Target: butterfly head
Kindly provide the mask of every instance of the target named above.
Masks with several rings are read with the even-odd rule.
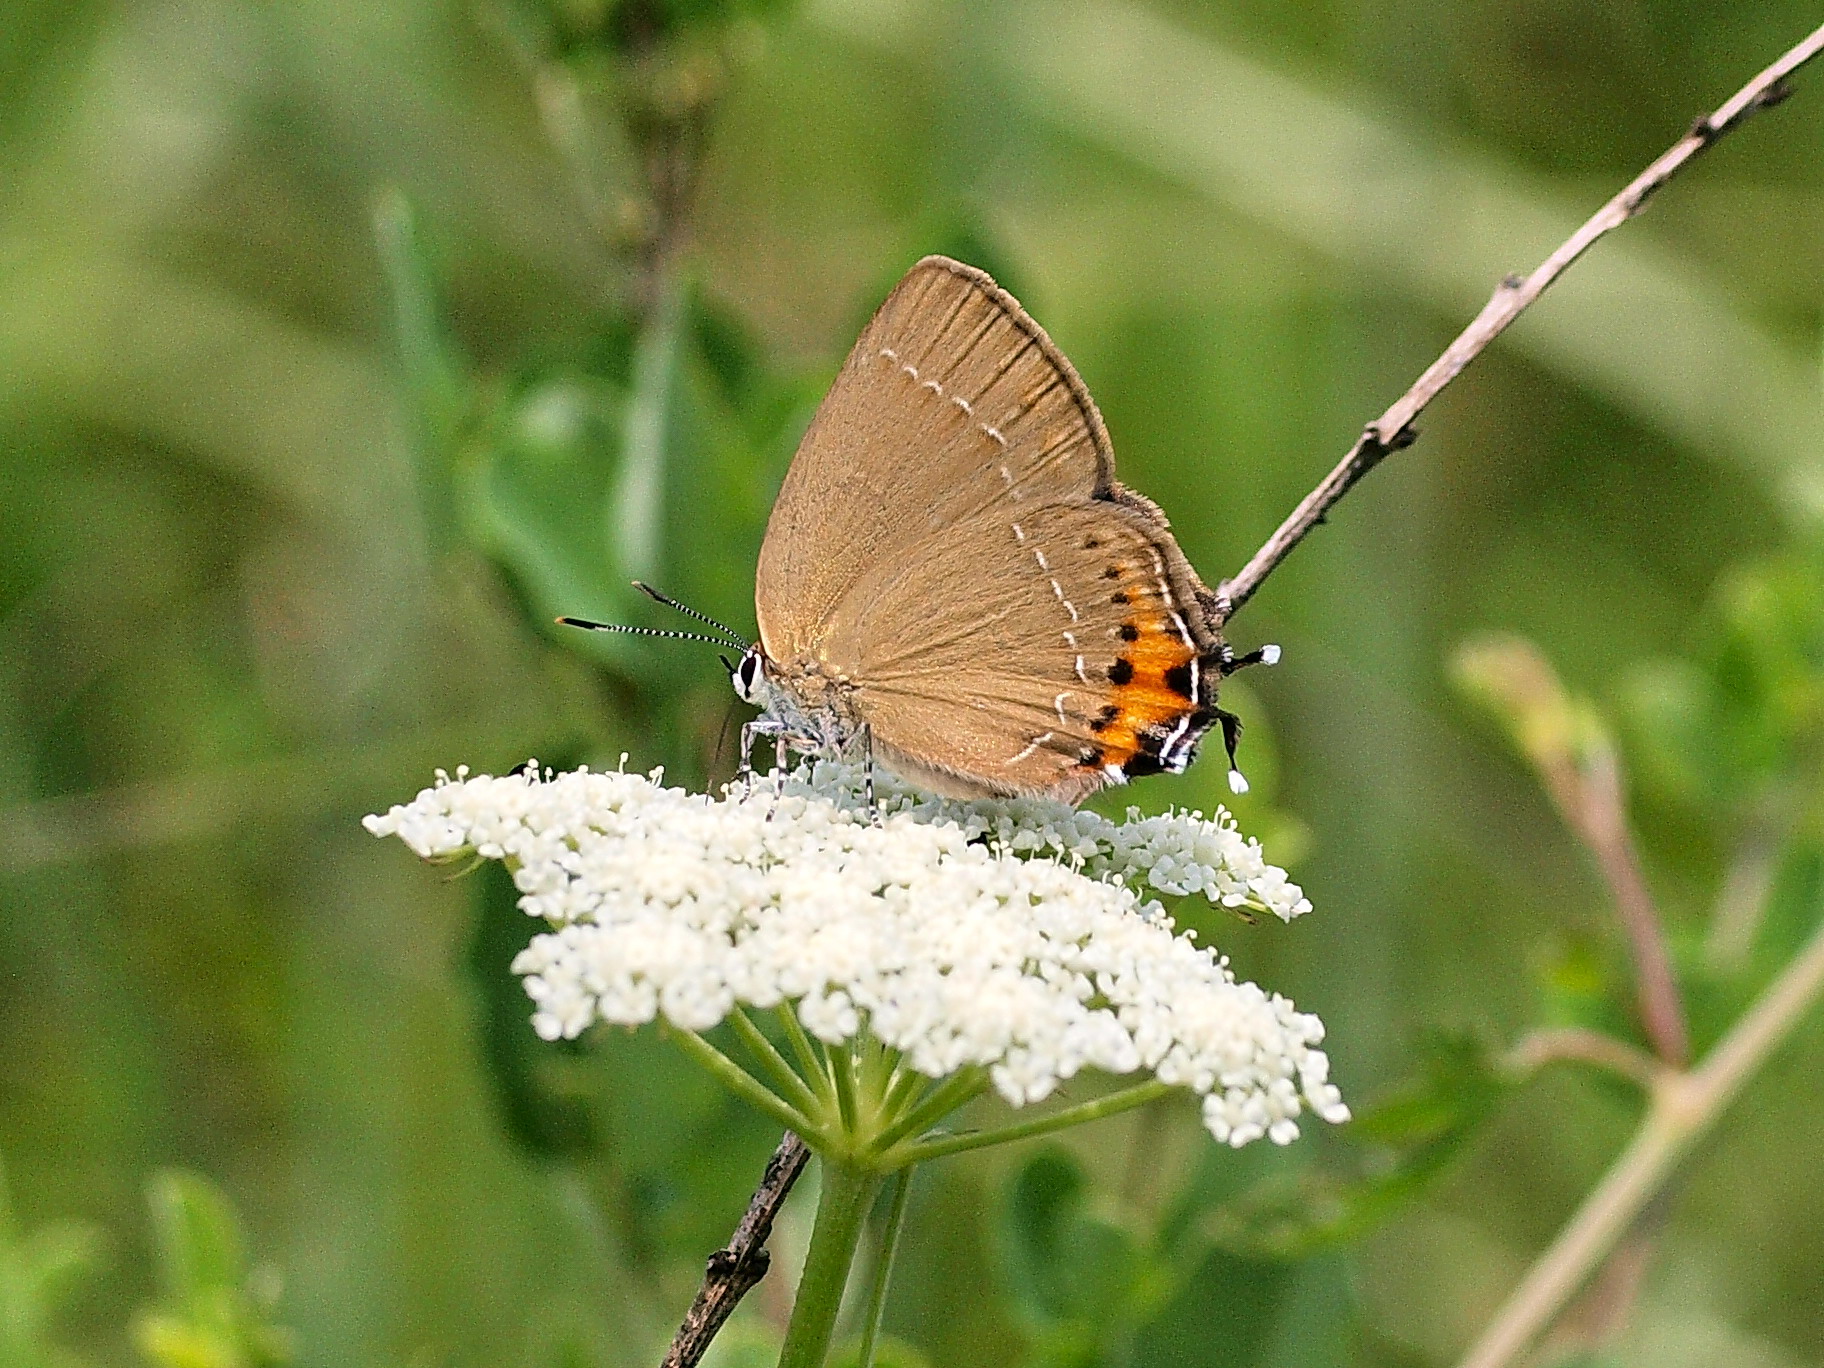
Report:
[[[738,697],[744,702],[765,708],[772,693],[764,652],[758,643],[746,649],[739,661],[730,665],[731,684]]]

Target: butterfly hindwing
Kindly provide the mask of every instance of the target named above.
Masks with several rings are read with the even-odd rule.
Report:
[[[857,711],[870,725],[884,756],[912,761],[926,783],[962,792],[1041,793],[1074,801],[1119,777],[1183,768],[1214,716],[1218,648],[1201,641],[1173,591],[1157,530],[1144,516],[1107,500],[1030,507],[1011,519],[999,507],[936,533],[901,568],[859,588],[868,601],[851,634],[830,642],[833,659],[853,662]]]

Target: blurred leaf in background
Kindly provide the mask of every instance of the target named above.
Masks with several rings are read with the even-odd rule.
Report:
[[[145,1357],[159,1368],[268,1368],[290,1362],[294,1353],[289,1333],[270,1319],[277,1290],[275,1271],[249,1268],[237,1218],[223,1195],[209,1182],[194,1175],[168,1171],[156,1175],[147,1190],[165,1295],[157,1309],[143,1313],[134,1326],[134,1340]]]

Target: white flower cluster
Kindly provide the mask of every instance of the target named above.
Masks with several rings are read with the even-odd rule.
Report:
[[[582,770],[558,775],[438,776],[438,784],[365,824],[376,835],[396,835],[425,858],[470,852],[511,863],[524,911],[553,923],[514,962],[536,1007],[533,1024],[544,1038],[575,1037],[596,1020],[632,1026],[660,1017],[690,1032],[713,1028],[738,1005],[766,1010],[791,1001],[804,1028],[833,1045],[869,1032],[933,1080],[978,1065],[1012,1105],[1039,1101],[1086,1066],[1119,1075],[1142,1069],[1202,1096],[1205,1123],[1216,1138],[1236,1146],[1262,1136],[1289,1143],[1302,1107],[1331,1122],[1348,1118],[1321,1051],[1322,1022],[1252,984],[1236,981],[1225,960],[1197,946],[1122,878],[1289,916],[1309,908],[1296,888],[1228,825],[1183,815],[1117,824],[1053,804],[945,804],[882,785],[877,815],[856,800],[853,772],[793,777],[780,797],[765,780],[717,799],[662,786],[659,777]]]
[[[1231,815],[1220,806],[1212,820],[1193,810],[1148,818],[1132,807],[1119,824],[1099,814],[1043,798],[960,800],[937,797],[904,784],[888,772],[875,770],[875,804],[882,813],[908,813],[923,823],[954,823],[1000,852],[1054,858],[1096,879],[1139,882],[1166,896],[1202,895],[1214,905],[1263,911],[1288,921],[1311,910],[1311,904],[1282,868],[1268,864],[1258,840],[1241,836]],[[828,799],[849,811],[867,811],[864,770],[855,765],[820,760],[791,774],[785,791]]]

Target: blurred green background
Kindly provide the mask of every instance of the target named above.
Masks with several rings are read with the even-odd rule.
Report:
[[[543,1047],[505,965],[530,930],[491,871],[456,881],[363,833],[359,816],[410,796],[436,766],[659,762],[692,784],[729,771],[727,679],[702,647],[563,636],[554,612],[674,626],[624,587],[638,573],[748,632],[757,541],[795,439],[865,316],[918,255],[944,249],[995,270],[1070,353],[1104,410],[1127,481],[1162,502],[1207,579],[1229,574],[1510,271],[1531,269],[1586,213],[1818,19],[1802,0],[1327,0],[803,0],[280,0],[0,0],[0,1139],[13,1212],[0,1226],[6,1365],[51,1363],[20,1336],[34,1267],[69,1275],[41,1337],[93,1364],[269,1362],[282,1338],[185,1360],[138,1315],[185,1302],[172,1245],[180,1168],[208,1176],[240,1213],[250,1318],[285,1325],[300,1365],[654,1364],[710,1250],[725,1239],[776,1136],[649,1034]],[[1327,1020],[1334,1076],[1353,1102],[1432,1096],[1425,1122],[1230,1155],[1179,1105],[921,1172],[887,1319],[908,1364],[1430,1365],[1459,1353],[1626,1139],[1640,1104],[1612,1081],[1567,1069],[1493,1094],[1475,1057],[1541,1023],[1628,1022],[1627,966],[1602,885],[1498,730],[1452,689],[1450,661],[1464,639],[1494,628],[1530,636],[1622,736],[1649,878],[1666,912],[1701,1048],[1819,915],[1824,628],[1821,580],[1824,92],[1815,76],[1696,165],[1544,300],[1422,419],[1423,441],[1373,475],[1235,620],[1237,642],[1281,641],[1286,663],[1235,688],[1257,793],[1238,810],[1318,908],[1293,927],[1204,922],[1240,968]],[[1689,1166],[1612,1363],[1824,1365],[1824,1020],[1813,1015]],[[766,1362],[809,1220],[795,1205],[775,1241],[783,1260],[724,1341],[725,1363]],[[1144,782],[1122,798],[1215,806],[1221,765]]]

